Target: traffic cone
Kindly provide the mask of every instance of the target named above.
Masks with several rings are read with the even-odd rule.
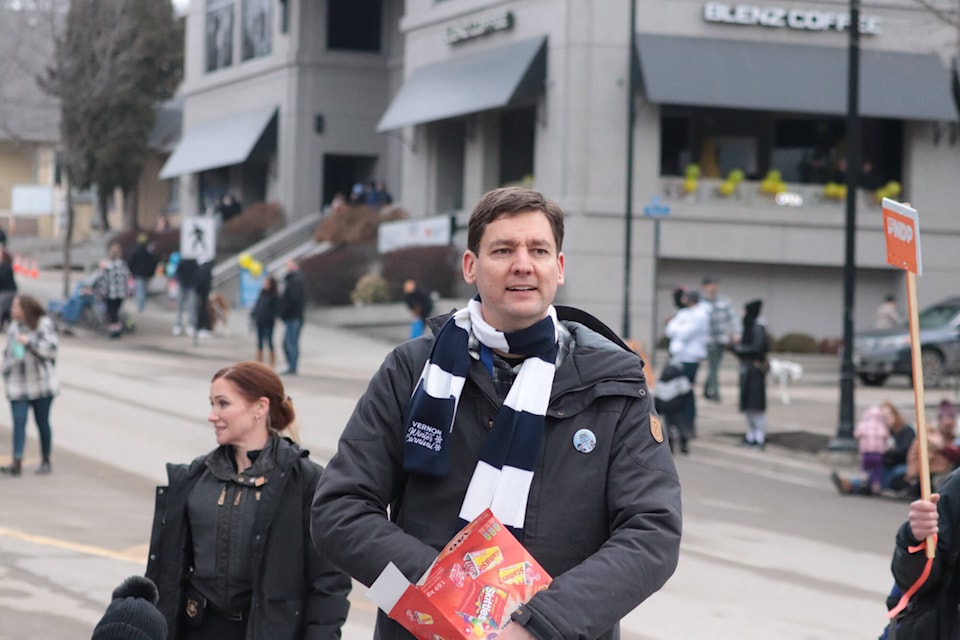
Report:
[[[31,266],[28,272],[28,277],[32,279],[37,279],[39,276],[39,270],[38,261],[34,258],[31,262]]]
[[[14,259],[13,269],[15,274],[18,274],[22,272],[21,258],[18,253]]]

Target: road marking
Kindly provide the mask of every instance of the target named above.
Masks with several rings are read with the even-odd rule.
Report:
[[[83,554],[143,564],[145,560],[144,545],[139,545],[124,551],[116,551],[92,545],[81,544],[46,536],[31,534],[0,526],[0,537],[8,538],[55,548],[78,552]]]

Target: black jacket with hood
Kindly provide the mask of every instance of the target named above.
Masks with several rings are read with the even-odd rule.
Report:
[[[252,571],[253,581],[246,640],[337,640],[349,609],[350,579],[316,551],[309,538],[309,515],[311,499],[323,468],[308,459],[308,453],[287,439],[280,439],[276,448],[276,465],[264,485],[253,533]],[[159,607],[167,621],[170,640],[177,639],[184,612],[183,593],[192,565],[189,525],[186,517],[188,496],[199,478],[207,471],[208,460],[220,452],[219,448],[188,464],[167,464],[169,486],[157,488],[154,520],[146,576],[156,582],[160,596]]]

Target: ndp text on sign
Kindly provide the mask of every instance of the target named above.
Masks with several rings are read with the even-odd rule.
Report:
[[[884,198],[882,205],[884,234],[886,242],[887,262],[891,265],[908,271],[918,275],[922,275],[922,265],[919,232],[918,216],[916,210],[895,201]]]

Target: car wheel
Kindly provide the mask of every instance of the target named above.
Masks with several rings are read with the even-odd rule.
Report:
[[[864,385],[873,387],[878,386],[882,386],[889,376],[885,374],[867,373],[859,374],[860,379]]]
[[[943,384],[944,378],[944,360],[942,354],[933,349],[922,349],[921,360],[923,370],[924,386],[928,388],[938,388]]]

